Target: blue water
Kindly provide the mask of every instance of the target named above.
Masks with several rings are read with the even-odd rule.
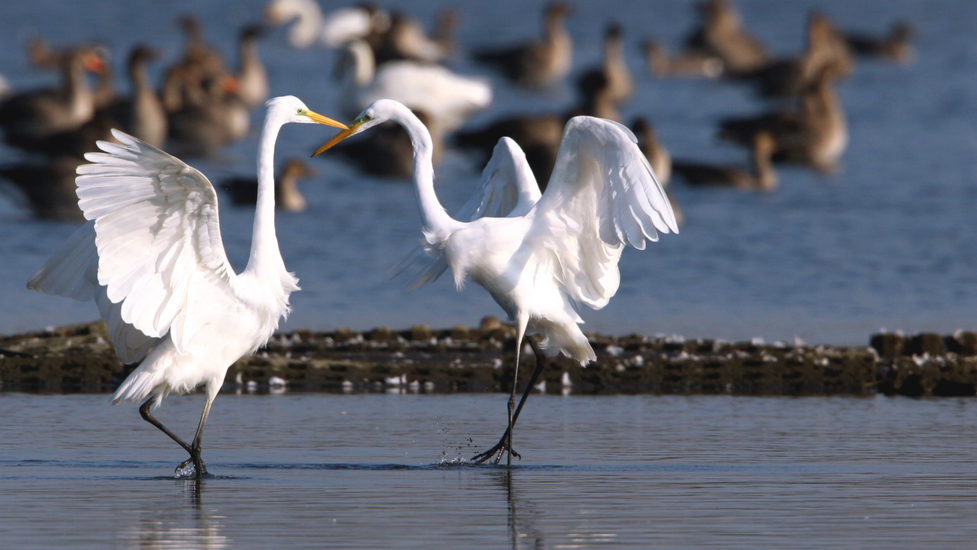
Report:
[[[688,220],[678,236],[667,236],[644,252],[628,250],[621,261],[622,283],[617,297],[601,312],[585,311],[586,329],[608,333],[680,334],[690,337],[791,339],[796,336],[813,343],[863,344],[876,329],[946,332],[974,327],[973,312],[977,297],[977,227],[971,219],[977,200],[977,48],[977,4],[964,0],[844,0],[770,2],[738,1],[746,24],[778,54],[800,51],[806,11],[818,6],[841,26],[882,33],[895,18],[909,19],[918,31],[918,61],[910,67],[864,61],[839,90],[848,113],[851,138],[840,174],[824,178],[797,168],[783,168],[778,192],[764,196],[672,186]],[[413,192],[408,185],[364,177],[331,159],[315,162],[322,176],[302,187],[310,205],[306,212],[279,216],[278,229],[286,265],[301,278],[302,292],[293,296],[294,311],[284,328],[405,327],[419,322],[438,327],[476,324],[484,314],[502,314],[485,292],[475,286],[457,294],[448,279],[409,295],[385,274],[420,238]],[[637,44],[653,35],[674,49],[693,23],[692,1],[664,0],[652,3],[633,1],[579,2],[569,28],[576,40],[575,72],[597,63],[604,25],[613,19],[623,21],[638,94],[623,111],[626,120],[639,113],[650,117],[674,156],[744,164],[745,151],[715,142],[715,122],[722,116],[760,112],[767,107],[745,88],[728,83],[654,79],[644,71]],[[172,20],[190,10],[203,17],[209,41],[231,55],[236,28],[259,17],[263,1],[78,2],[40,1],[7,3],[0,25],[0,71],[17,89],[52,83],[54,76],[32,73],[22,55],[24,40],[39,33],[57,45],[97,38],[113,48],[119,73],[126,50],[139,40],[163,48],[168,62],[180,52],[180,37]],[[0,332],[7,333],[94,319],[95,306],[25,291],[23,283],[73,229],[72,224],[35,222],[11,200],[0,198]],[[321,50],[293,51],[278,30],[261,43],[261,52],[271,72],[273,94],[295,94],[324,115],[338,113],[330,54]],[[537,8],[513,0],[453,2],[464,15],[459,35],[463,48],[513,41],[538,32]],[[474,127],[504,113],[564,108],[574,101],[568,88],[538,98],[521,93],[496,80],[497,104],[471,121]],[[439,193],[450,210],[464,202],[477,180],[478,168],[458,153],[450,153],[438,173]],[[221,213],[225,245],[233,262],[242,268],[249,248],[251,211],[224,206]],[[224,152],[219,160],[193,162],[214,181],[231,174],[252,174],[256,135]],[[306,126],[285,128],[277,157],[309,155],[330,133]],[[380,1],[380,5],[405,7],[429,24],[442,2],[410,2]],[[482,72],[462,57],[454,66],[464,73]],[[1,150],[0,161],[16,158],[12,151]]]
[[[32,395],[0,393],[0,539],[4,548],[58,549],[375,548],[651,548],[774,549],[872,548],[903,549],[972,547],[977,530],[974,520],[977,402],[971,399],[845,398],[759,398],[720,396],[532,396],[516,429],[514,442],[524,457],[508,475],[503,467],[450,464],[494,443],[505,426],[503,395],[332,395],[328,394],[222,395],[217,398],[205,434],[203,455],[214,477],[199,484],[169,477],[186,454],[128,406],[110,407],[105,395]],[[156,415],[178,434],[191,435],[204,396],[169,397]]]

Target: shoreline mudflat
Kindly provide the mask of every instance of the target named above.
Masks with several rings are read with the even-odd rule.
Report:
[[[777,395],[883,394],[917,396],[972,396],[977,394],[977,333],[961,332],[953,335],[923,334],[908,336],[897,334],[872,334],[866,347],[813,346],[797,344],[656,338],[637,335],[621,336],[588,335],[599,359],[584,369],[563,356],[548,360],[543,376],[546,392]],[[513,328],[505,326],[488,329],[455,328],[438,330],[417,326],[404,330],[379,328],[364,332],[345,330],[318,332],[303,330],[277,334],[256,355],[242,359],[229,368],[224,390],[270,391],[320,391],[489,392],[510,390],[515,343]],[[0,391],[104,393],[113,391],[136,365],[123,365],[115,355],[102,321],[22,334],[0,337]],[[527,382],[536,360],[528,353],[520,369],[520,387]]]

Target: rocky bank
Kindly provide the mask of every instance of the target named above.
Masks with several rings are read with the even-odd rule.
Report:
[[[912,396],[971,396],[977,394],[977,333],[963,332],[952,335],[924,334],[915,335],[881,334],[871,336],[866,347],[811,346],[800,343],[727,342],[703,339],[589,335],[599,360],[585,369],[563,357],[548,361],[544,374],[546,392],[609,393],[745,394],[750,395],[902,394]],[[513,328],[497,325],[493,328],[432,330],[424,325],[397,331],[381,327],[364,333],[345,330],[330,332],[297,331],[278,334],[254,356],[237,361],[228,371],[224,390],[237,386],[259,392],[284,385],[290,391],[372,391],[459,392],[508,391],[511,378],[515,344]],[[0,337],[0,382],[4,391],[74,392],[111,392],[136,365],[123,365],[113,352],[104,324],[100,322]],[[532,353],[526,354],[519,374],[523,385],[534,368]]]

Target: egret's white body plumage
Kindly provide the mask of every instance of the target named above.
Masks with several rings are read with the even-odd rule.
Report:
[[[348,45],[348,52],[353,66],[342,97],[342,108],[346,115],[352,117],[377,100],[385,98],[393,99],[412,109],[425,111],[441,132],[450,133],[457,129],[476,112],[486,108],[491,104],[493,96],[491,86],[486,80],[457,74],[442,66],[411,61],[392,61],[376,67],[373,52],[365,42],[355,41]]]
[[[259,187],[249,264],[241,274],[235,273],[225,254],[220,231],[216,190],[203,174],[174,157],[115,129],[112,134],[121,144],[98,141],[101,152],[85,154],[90,164],[79,166],[77,178],[79,205],[89,222],[79,229],[28,282],[29,289],[85,300],[94,298],[106,323],[119,358],[127,364],[143,360],[116,391],[112,402],[153,400],[155,408],[168,393],[185,393],[204,383],[207,395],[205,412],[221,387],[228,367],[239,358],[265,344],[289,309],[289,295],[298,288],[296,278],[287,271],[279,250],[274,224],[273,150],[280,128],[288,122],[313,122],[303,102],[288,95],[268,101],[257,161]]]
[[[579,303],[600,310],[618,290],[620,277],[617,265],[625,244],[643,250],[646,241],[657,241],[658,233],[678,232],[669,202],[629,129],[617,123],[590,117],[576,117],[567,124],[556,165],[545,195],[541,194],[521,148],[509,138],[502,138],[483,172],[478,192],[451,218],[445,214],[433,193],[433,182],[419,181],[417,172],[425,173],[423,126],[407,110],[394,107],[391,120],[405,119],[415,145],[415,175],[424,221],[425,249],[434,257],[411,282],[414,289],[434,280],[450,266],[457,288],[462,288],[467,278],[483,286],[516,324],[521,339],[523,332],[544,337],[540,345],[550,357],[561,352],[585,364],[596,356],[577,324],[583,322],[574,306]],[[419,255],[417,250],[409,259],[416,260]],[[419,191],[430,186],[430,192]]]
[[[507,314],[517,329],[516,368],[525,334],[539,335],[543,352],[550,357],[562,352],[584,365],[597,357],[578,325],[583,322],[574,305],[583,303],[596,310],[606,305],[620,284],[618,263],[625,244],[643,250],[647,241],[656,241],[659,234],[679,231],[669,201],[631,131],[618,123],[590,117],[575,117],[567,123],[556,164],[545,194],[541,194],[520,146],[508,138],[501,139],[482,175],[480,188],[455,217],[449,216],[439,202],[434,191],[430,133],[408,108],[394,100],[380,100],[369,106],[349,129],[324,147],[386,120],[397,122],[407,130],[414,148],[414,181],[422,218],[425,249],[429,254],[425,268],[412,280],[415,288],[434,280],[449,267],[459,290],[469,278],[484,287]],[[510,399],[510,433],[513,419]],[[408,259],[419,259],[416,251]]]

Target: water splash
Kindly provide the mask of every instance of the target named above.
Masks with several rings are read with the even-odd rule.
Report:
[[[182,465],[176,467],[174,471],[174,479],[187,479],[196,477],[196,471],[194,463],[191,461],[185,465],[181,464]]]

